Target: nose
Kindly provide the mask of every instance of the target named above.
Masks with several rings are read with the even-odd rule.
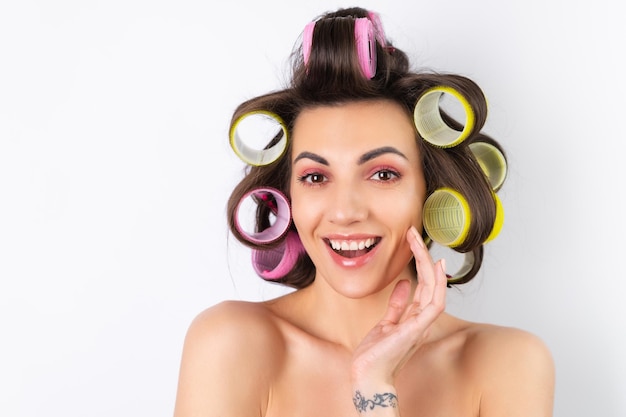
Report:
[[[342,185],[341,181],[336,181],[333,192],[330,197],[328,214],[330,222],[337,225],[348,225],[365,220],[368,214],[367,201],[367,197],[363,191],[359,187],[352,183],[348,182]]]

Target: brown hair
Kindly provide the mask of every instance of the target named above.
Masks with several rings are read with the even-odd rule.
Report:
[[[377,44],[377,68],[375,76],[371,79],[364,77],[360,69],[356,52],[354,31],[355,19],[369,16],[368,11],[360,8],[350,8],[323,15],[316,21],[309,61],[304,65],[301,47],[293,51],[291,83],[287,88],[251,99],[237,106],[230,125],[247,113],[260,110],[269,111],[281,117],[290,133],[298,115],[304,108],[365,100],[391,100],[400,104],[406,109],[408,118],[412,116],[416,102],[425,91],[436,86],[452,87],[466,97],[475,113],[475,133],[459,145],[444,149],[425,143],[416,131],[428,195],[440,187],[448,187],[456,190],[466,198],[472,215],[472,220],[467,238],[453,250],[461,253],[472,252],[474,256],[474,267],[458,283],[467,282],[475,276],[482,262],[482,246],[493,228],[496,214],[496,206],[491,186],[468,146],[472,142],[485,141],[503,150],[495,140],[480,133],[487,115],[486,100],[480,88],[468,78],[458,75],[429,72],[425,73],[410,72],[407,55],[387,41],[385,45]],[[235,209],[245,194],[258,187],[273,187],[281,191],[289,198],[289,186],[291,171],[291,147],[289,142],[285,155],[269,165],[249,167],[244,178],[234,189],[228,202],[228,223],[233,234],[239,241],[252,248],[259,249],[269,248],[249,241],[235,228]],[[306,252],[299,259],[294,269],[278,282],[296,288],[304,288],[315,279],[315,267]],[[268,226],[270,211],[261,205],[257,213],[257,231]],[[461,124],[443,113],[442,118],[451,128],[462,129]]]

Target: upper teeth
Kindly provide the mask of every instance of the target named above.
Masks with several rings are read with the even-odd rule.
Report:
[[[349,241],[345,240],[330,240],[331,247],[335,250],[362,250],[371,247],[374,243],[376,239],[370,238],[358,241],[352,240]]]

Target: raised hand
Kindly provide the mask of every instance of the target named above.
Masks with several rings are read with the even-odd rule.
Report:
[[[367,395],[364,390],[372,395],[379,394],[386,390],[392,390],[395,376],[406,362],[427,338],[430,327],[445,308],[446,281],[445,260],[434,262],[416,229],[412,227],[407,233],[407,239],[415,258],[418,281],[414,294],[410,298],[411,283],[406,280],[398,282],[390,297],[387,310],[383,318],[366,336],[354,352],[352,366],[352,378],[354,390],[361,395]]]

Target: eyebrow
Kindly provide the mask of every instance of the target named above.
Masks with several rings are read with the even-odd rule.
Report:
[[[389,146],[377,148],[367,152],[360,157],[357,163],[359,166],[365,163],[382,155],[390,153],[398,155],[407,160],[409,159],[401,152],[397,149],[393,147]],[[310,159],[323,165],[330,166],[329,162],[321,156],[311,152],[306,151],[302,152],[294,159],[293,163],[305,158]]]
[[[398,155],[407,160],[409,159],[401,152],[397,149],[393,147],[389,146],[381,147],[367,152],[360,157],[357,164],[361,165],[371,160],[384,154],[392,153]]]
[[[305,151],[303,152],[302,152],[294,159],[293,163],[295,164],[299,160],[307,158],[319,163],[323,165],[329,166],[329,165],[328,161],[324,158],[318,155],[311,152]]]

